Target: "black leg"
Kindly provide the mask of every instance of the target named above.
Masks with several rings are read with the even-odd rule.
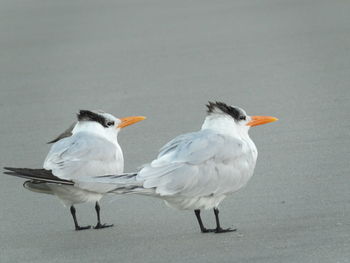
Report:
[[[73,205],[70,207],[70,211],[72,215],[74,222],[75,226],[75,230],[78,230],[76,231],[81,230],[89,229],[92,227],[90,226],[84,226],[82,227],[78,225],[78,222],[76,216],[76,210],[74,206]]]
[[[216,233],[220,233],[231,232],[238,230],[236,229],[230,229],[232,228],[223,229],[221,228],[219,218],[219,210],[218,208],[214,208],[214,212],[216,221],[216,228],[214,232]]]
[[[200,210],[198,209],[194,210],[194,211],[199,224],[201,232],[204,233],[213,232],[213,230],[211,229],[206,229],[203,224],[201,218],[200,214]]]
[[[97,223],[95,227],[93,228],[95,229],[99,229],[104,228],[111,227],[114,225],[112,224],[101,224],[100,217],[100,206],[98,202],[98,200],[95,205],[95,209],[97,214]]]

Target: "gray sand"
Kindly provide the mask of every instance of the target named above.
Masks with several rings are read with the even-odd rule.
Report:
[[[73,122],[78,109],[102,109],[121,117],[138,114],[148,116],[147,120],[123,131],[119,136],[126,158],[126,171],[130,171],[154,158],[162,144],[180,133],[198,130],[205,115],[205,103],[209,100],[220,100],[243,107],[249,114],[277,116],[280,122],[252,129],[250,133],[257,145],[259,154],[255,175],[246,188],[221,203],[222,225],[238,227],[238,232],[218,235],[200,233],[192,211],[179,211],[168,208],[160,200],[136,196],[106,197],[102,203],[102,217],[105,222],[116,224],[114,228],[96,231],[75,232],[70,214],[55,198],[32,193],[22,188],[23,180],[2,175],[0,185],[0,262],[288,262],[350,262],[350,210],[349,177],[350,141],[349,137],[350,61],[350,1],[277,0],[177,1],[154,0],[146,1],[88,1],[84,0],[40,1],[1,0],[0,6],[0,104],[1,166],[40,167],[49,149],[45,142],[51,140]],[[77,205],[78,216],[82,224],[95,224],[93,204]],[[215,224],[211,210],[204,213],[205,222],[209,227]]]

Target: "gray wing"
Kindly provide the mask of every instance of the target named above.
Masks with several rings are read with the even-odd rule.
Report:
[[[64,138],[72,136],[72,132],[76,124],[76,122],[74,123],[66,130],[54,139],[48,142],[48,144],[51,144],[56,142]]]
[[[97,176],[119,172],[122,171],[118,168],[123,166],[123,161],[119,162],[116,159],[116,154],[117,150],[114,144],[100,137],[85,132],[81,132],[71,136],[60,140],[53,145],[44,162],[44,168],[52,171],[54,175],[60,178],[69,180],[79,178],[83,176]]]
[[[196,164],[201,163],[213,157],[217,152],[224,144],[224,137],[212,131],[208,130],[202,130],[198,132],[184,134],[177,137],[162,147],[158,156],[157,159],[152,162],[152,165],[156,166],[168,163],[185,163]]]
[[[217,171],[218,167],[225,158],[234,158],[241,154],[241,144],[238,139],[228,138],[209,130],[202,130],[198,132],[181,135],[170,142],[163,147],[158,157],[150,164],[144,167],[138,174],[137,179],[143,182],[144,188],[155,188],[157,193],[161,195],[171,195],[178,194],[186,196],[203,195],[203,196],[213,194],[220,187],[217,182]]]
[[[173,150],[182,142],[192,140],[190,139],[195,138],[197,133],[195,132],[191,133],[188,133],[180,135],[175,138],[164,145],[159,151],[159,153],[158,158]]]

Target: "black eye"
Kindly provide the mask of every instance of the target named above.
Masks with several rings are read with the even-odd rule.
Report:
[[[115,123],[112,121],[111,121],[107,123],[107,126],[114,126]]]
[[[239,119],[242,120],[246,120],[246,116],[240,116]]]

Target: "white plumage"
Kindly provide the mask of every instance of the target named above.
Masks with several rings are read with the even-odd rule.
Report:
[[[238,190],[247,182],[253,173],[257,156],[257,152],[255,146],[249,138],[250,142],[218,132],[214,129],[206,128],[198,132],[189,134],[183,135],[166,145],[155,160],[140,171],[136,179],[143,182],[143,188],[155,188],[155,193],[165,197],[164,198],[169,204],[181,209],[209,209],[217,206],[219,201],[223,199],[225,195]],[[231,122],[223,118],[221,122]]]
[[[82,180],[89,177],[123,173],[124,167],[124,160],[122,150],[118,142],[117,137],[120,130],[122,128],[144,119],[142,116],[136,116],[119,119],[110,114],[99,111],[80,111],[78,115],[78,122],[68,130],[55,139],[43,165],[44,171],[39,169],[8,169],[15,172],[11,174],[33,179],[24,183],[24,187],[32,191],[36,192],[56,195],[65,205],[70,207],[75,224],[76,230],[87,229],[91,226],[83,227],[79,226],[76,218],[74,205],[79,203],[90,202],[96,202],[95,209],[96,209],[98,222],[95,228],[102,228],[112,226],[100,223],[100,210],[99,201],[105,193],[114,188],[109,185],[89,185],[92,187],[81,188],[77,184],[73,185],[66,184],[58,179],[70,181],[75,180]],[[40,172],[41,173],[50,171],[57,180],[51,176],[38,177]]]
[[[255,145],[248,135],[249,127],[277,120],[276,118],[263,116],[247,116],[244,110],[237,107],[232,107],[220,102],[208,104],[208,114],[200,131],[181,135],[172,140],[160,149],[158,157],[149,164],[144,166],[139,172],[134,175],[109,176],[90,179],[91,184],[113,184],[117,186],[112,192],[119,193],[135,193],[154,196],[161,198],[170,206],[180,209],[194,209],[202,232],[209,232],[213,231],[217,233],[232,231],[232,229],[221,229],[218,214],[218,207],[220,203],[226,196],[235,192],[245,186],[253,174],[257,158],[257,150]],[[214,209],[217,225],[216,229],[208,230],[203,226],[200,216],[200,209]]]
[[[43,165],[44,169],[51,170],[54,175],[62,179],[71,180],[100,175],[104,175],[114,173],[122,173],[124,168],[123,154],[116,137],[114,142],[106,139],[102,136],[93,132],[83,131],[73,132],[73,135],[63,139],[54,144],[49,152]],[[67,206],[79,203],[84,202],[88,199],[92,201],[98,201],[103,195],[87,191],[83,194],[77,195],[70,193],[77,190],[77,186],[63,186],[55,184],[50,187],[57,196],[61,198]],[[68,189],[62,193],[63,192],[58,190],[61,186]],[[94,196],[96,200],[93,200],[92,196]],[[71,191],[67,190],[72,187]],[[87,196],[92,195],[91,198]]]

